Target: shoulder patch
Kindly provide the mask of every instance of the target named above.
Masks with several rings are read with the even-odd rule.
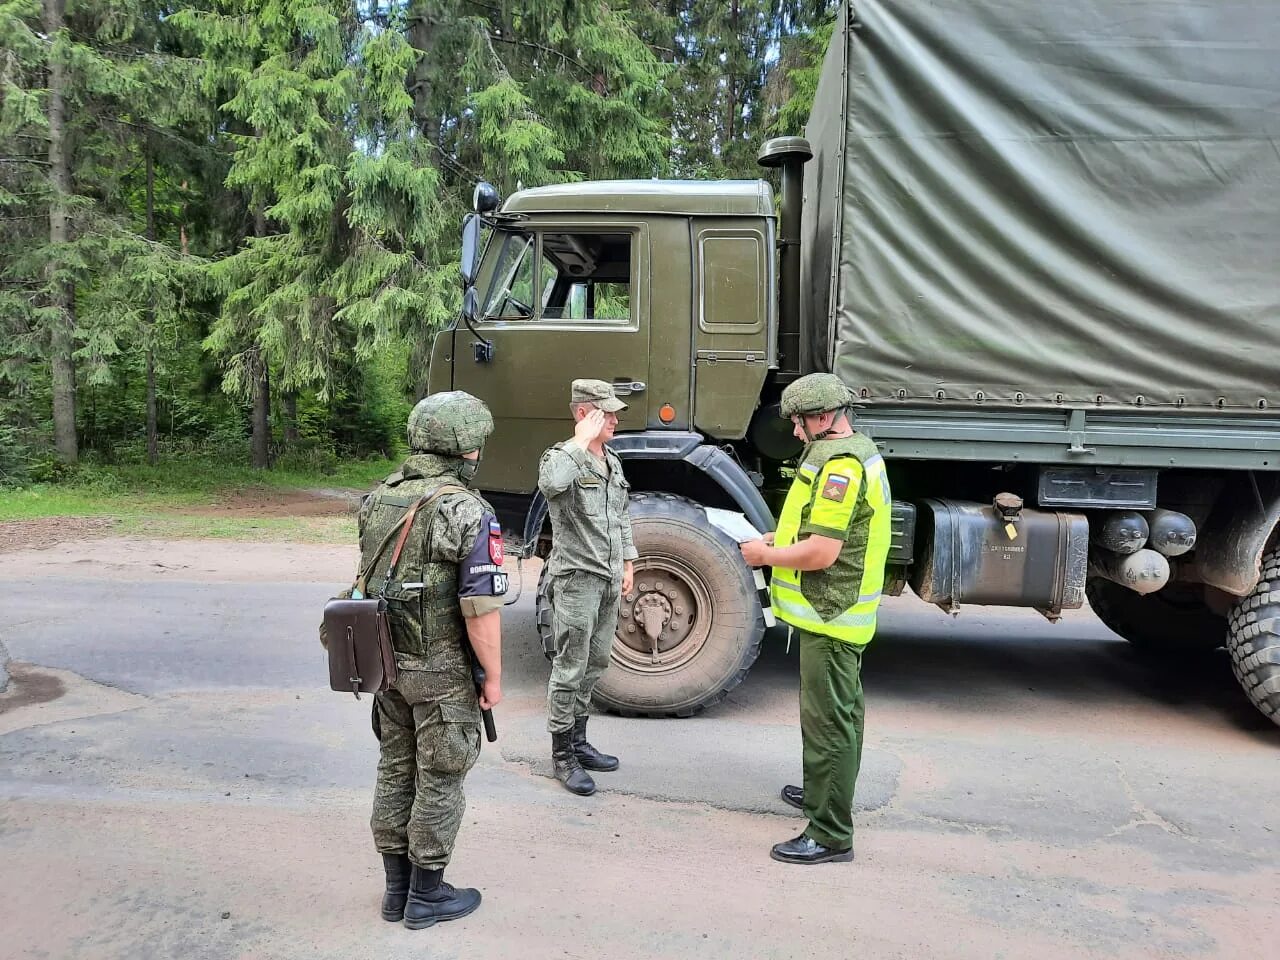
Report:
[[[504,544],[502,532],[499,522],[495,518],[490,518],[488,524],[488,544],[489,556],[492,563],[501,566],[504,560]]]
[[[850,486],[851,477],[845,473],[833,472],[826,477],[821,493],[822,498],[839,503],[844,501]]]

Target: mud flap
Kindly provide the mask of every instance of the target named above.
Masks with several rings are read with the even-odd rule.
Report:
[[[1244,597],[1251,593],[1258,582],[1263,554],[1280,518],[1280,479],[1273,474],[1248,472],[1232,475],[1220,494],[1206,522],[1200,530],[1195,552],[1198,570],[1204,582],[1235,597]]]

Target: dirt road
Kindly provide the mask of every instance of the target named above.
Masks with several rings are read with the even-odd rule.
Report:
[[[547,670],[532,632],[532,572],[506,626],[507,664],[498,749],[486,749],[468,784],[469,809],[449,879],[482,887],[486,901],[475,917],[414,934],[378,919],[379,867],[366,830],[375,757],[366,703],[328,692],[315,627],[323,600],[350,575],[356,555],[348,548],[200,541],[162,542],[105,538],[0,554],[1,628],[14,659],[15,686],[0,702],[0,918],[6,958],[691,957],[1056,958],[1253,957],[1279,937],[1280,733],[1245,704],[1223,660],[1151,670],[1086,613],[1051,626],[1034,614],[980,610],[953,621],[909,598],[890,603],[867,661],[868,739],[858,798],[856,862],[803,869],[770,862],[767,847],[803,828],[776,793],[799,774],[794,651],[772,643],[742,688],[709,714],[688,721],[592,720],[593,739],[624,761],[593,799],[574,799],[550,779],[541,703]]]

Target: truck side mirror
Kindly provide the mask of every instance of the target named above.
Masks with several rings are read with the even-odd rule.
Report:
[[[478,297],[474,285],[468,285],[464,291],[461,309],[464,320],[470,323],[474,323],[477,318],[478,310]]]
[[[464,286],[469,289],[474,285],[477,273],[480,244],[481,221],[478,214],[472,213],[467,215],[464,221],[462,233],[461,273]]]

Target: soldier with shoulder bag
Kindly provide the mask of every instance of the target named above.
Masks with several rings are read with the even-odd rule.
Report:
[[[408,420],[409,459],[367,497],[359,515],[362,572],[357,591],[372,585],[375,605],[383,604],[392,662],[384,690],[375,693],[374,724],[380,739],[380,756],[371,824],[376,848],[382,855],[387,879],[381,915],[415,930],[467,915],[481,904],[479,890],[454,887],[443,881],[464,811],[463,780],[479,755],[481,716],[501,700],[500,615],[508,583],[502,568],[502,535],[492,508],[469,486],[494,421],[483,402],[459,390],[430,395],[416,405]],[[326,617],[327,646],[347,641],[345,627],[335,631],[336,620]]]

